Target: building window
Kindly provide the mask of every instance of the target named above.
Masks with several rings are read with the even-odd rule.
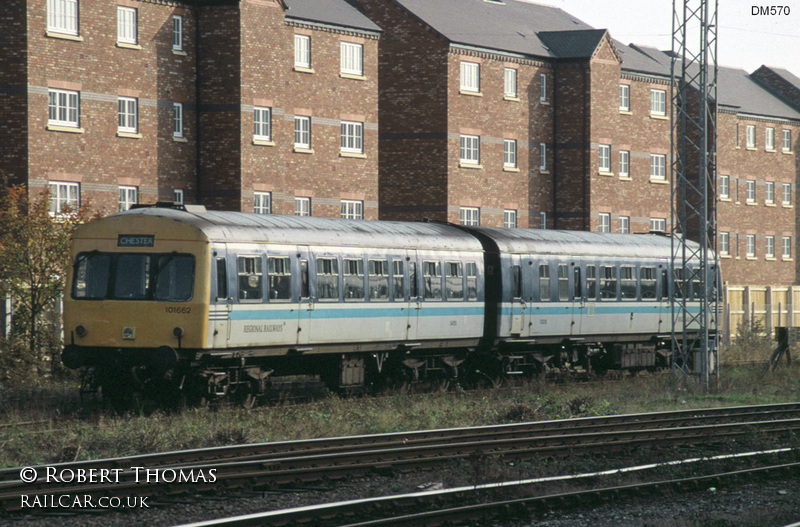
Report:
[[[539,169],[542,173],[547,171],[547,147],[546,143],[539,143],[539,150],[540,156]]]
[[[626,234],[630,233],[630,217],[626,216],[619,216],[619,233]]]
[[[775,150],[775,141],[774,143],[775,136],[774,132],[775,132],[774,128],[768,127],[765,134],[765,148],[768,150]]]
[[[650,154],[650,175],[651,179],[658,180],[666,180],[666,155],[662,154]]]
[[[172,19],[173,21],[173,38],[172,49],[176,51],[183,51],[183,17],[180,15],[173,15]]]
[[[47,0],[47,30],[72,35],[78,35],[78,0]]]
[[[746,237],[746,258],[755,258],[755,252],[756,236],[752,234],[748,234]]]
[[[138,129],[138,100],[135,98],[119,97],[118,102],[118,132],[137,133]]]
[[[310,48],[311,37],[307,35],[294,34],[294,64],[295,68],[311,69],[311,46]]]
[[[466,226],[480,226],[480,209],[476,207],[460,207],[460,224]]]
[[[341,151],[351,153],[363,153],[363,123],[357,122],[341,121]]]
[[[262,214],[264,215],[271,214],[271,192],[260,192],[256,191],[258,192],[254,192],[254,212],[258,214]]]
[[[504,167],[515,168],[517,165],[517,141],[512,139],[504,139]]]
[[[782,132],[782,150],[785,152],[791,152],[791,130],[784,129]]]
[[[547,229],[547,213],[545,212],[541,212],[539,213],[540,221],[540,228],[543,229]]]
[[[518,224],[517,223],[517,210],[504,210],[504,228],[517,228]]]
[[[599,147],[599,171],[601,172],[610,173],[610,152],[611,148],[610,145],[604,145],[600,144]]]
[[[504,68],[504,96],[510,98],[517,98],[517,77],[518,73],[517,69],[513,68]]]
[[[295,197],[294,201],[295,209],[295,216],[311,216],[311,198],[307,197]]]
[[[630,157],[630,151],[619,150],[619,176],[625,178],[630,177],[629,169]]]
[[[610,232],[610,213],[599,213],[599,219],[598,232],[605,233]]]
[[[361,76],[363,75],[363,45],[349,42],[340,42],[340,70],[342,74],[345,74]]]
[[[254,139],[266,141],[271,141],[271,108],[267,107],[254,107]]]
[[[791,193],[791,183],[782,183],[782,203],[784,206],[788,206],[792,204]]]
[[[118,24],[117,37],[117,41],[121,43],[133,44],[137,44],[138,39],[137,18],[137,9],[123,6],[117,6],[117,18]]]
[[[619,111],[630,111],[630,85],[622,84],[619,87]]]
[[[183,103],[173,103],[173,137],[180,138],[184,137],[184,126]]]
[[[766,182],[765,189],[765,203],[770,204],[775,204],[775,182]]]
[[[311,117],[307,116],[295,116],[294,121],[294,144],[295,148],[307,149],[311,149]]]
[[[730,175],[721,175],[720,178],[720,191],[719,189],[721,199],[730,199]]]
[[[129,210],[134,205],[138,203],[138,187],[132,186],[120,186],[119,190],[118,209],[120,212]]]
[[[756,184],[755,180],[746,180],[746,203],[754,203],[756,200]]]
[[[659,116],[666,116],[666,90],[651,89],[651,114]]]
[[[720,232],[719,245],[719,249],[720,255],[726,256],[730,256],[730,234],[727,232]]]
[[[479,136],[471,135],[461,135],[460,140],[460,162],[467,164],[479,164],[480,160],[480,141]]]
[[[765,257],[770,259],[775,257],[775,238],[772,234],[765,237]]]
[[[460,87],[461,91],[472,92],[478,93],[480,90],[480,66],[478,63],[463,61],[460,64]]]
[[[80,189],[78,183],[68,182],[49,182],[50,214],[55,216],[63,212],[66,207],[73,210],[77,209],[80,205]]]
[[[755,125],[746,125],[746,148],[755,148],[756,140]]]
[[[650,218],[650,232],[666,233],[666,218]]]
[[[783,259],[792,259],[791,237],[785,236],[782,239],[782,255]]]
[[[547,74],[540,74],[540,102],[547,102]]]
[[[174,202],[183,205],[185,202],[185,193],[183,189],[175,189],[173,190],[174,194]]]
[[[79,128],[79,113],[80,99],[79,92],[73,91],[54,89],[48,89],[48,124],[53,125]]]
[[[341,200],[341,212],[340,216],[344,219],[363,219],[363,201],[349,200]]]

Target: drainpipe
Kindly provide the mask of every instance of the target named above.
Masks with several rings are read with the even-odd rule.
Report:
[[[588,201],[588,181],[587,174],[591,177],[589,173],[588,161],[588,151],[591,147],[587,142],[589,136],[588,129],[589,123],[587,105],[587,97],[589,73],[589,61],[582,67],[584,80],[582,100],[583,100],[583,106],[582,111],[583,115],[582,146],[582,165],[583,169],[581,177],[582,181],[582,230],[586,231],[590,228],[587,215],[591,211],[587,211]]]

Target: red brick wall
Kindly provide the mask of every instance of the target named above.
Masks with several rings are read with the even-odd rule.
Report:
[[[24,0],[8,0],[0,11],[0,46],[2,50],[3,64],[0,68],[0,134],[3,138],[0,148],[0,186],[7,181],[12,184],[27,183],[27,150],[26,85],[26,68],[28,57],[26,13]]]

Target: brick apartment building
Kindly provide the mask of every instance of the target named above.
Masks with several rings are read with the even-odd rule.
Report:
[[[26,183],[32,189],[50,187],[54,210],[66,203],[87,203],[108,213],[127,208],[133,203],[172,200],[206,203],[209,207],[272,213],[292,213],[377,218],[377,44],[381,30],[342,0],[185,0],[9,0],[0,14],[0,47],[3,59],[0,71],[0,131],[5,139],[0,151],[3,178],[12,183]]]

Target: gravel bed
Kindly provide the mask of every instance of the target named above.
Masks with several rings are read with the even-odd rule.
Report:
[[[539,518],[491,522],[494,527],[564,527],[587,526],[642,527],[726,527],[730,526],[777,527],[800,520],[800,480],[786,480],[750,484],[730,489],[710,489],[690,495],[676,495],[655,500],[635,499],[603,504],[597,508],[567,511],[555,511]],[[337,483],[330,487],[277,492],[222,493],[216,496],[198,496],[159,502],[152,498],[148,500],[149,508],[139,508],[121,512],[103,511],[75,514],[70,511],[60,513],[0,515],[0,525],[7,526],[139,526],[168,526],[229,516],[379,495],[414,492],[440,486],[433,471],[388,477],[379,476]]]

